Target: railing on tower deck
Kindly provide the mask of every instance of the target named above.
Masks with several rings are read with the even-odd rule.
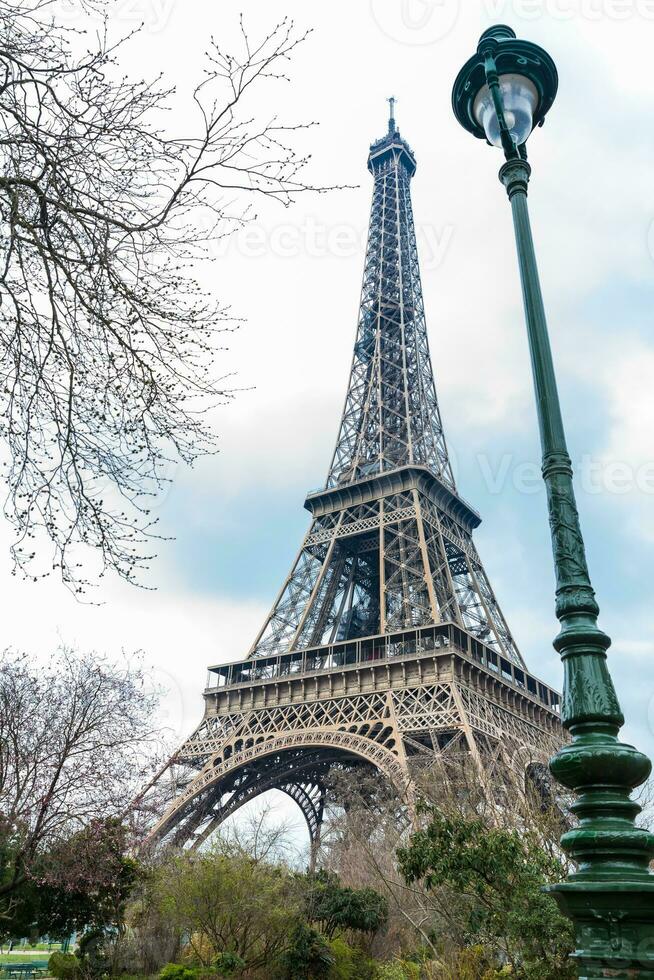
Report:
[[[432,626],[419,627],[381,635],[338,642],[276,656],[255,658],[240,662],[214,666],[209,669],[207,691],[270,681],[282,681],[293,676],[363,667],[403,658],[409,658],[441,652],[456,652],[481,665],[507,683],[526,693],[545,706],[558,713],[560,709],[560,694],[543,683],[455,624],[446,623]]]
[[[400,136],[399,132],[397,130],[391,134],[385,134],[384,136],[370,144],[370,152],[373,152],[384,144],[388,143],[399,142],[403,143],[406,148],[415,160],[415,155],[413,149],[404,138]]]
[[[437,483],[444,484],[457,500],[464,504],[467,509],[478,517],[481,524],[481,519],[478,513],[471,503],[459,493],[457,489],[445,482],[442,477],[437,475],[429,463],[419,462],[410,463],[404,462],[391,469],[377,469],[373,472],[359,475],[356,479],[344,481],[349,485],[364,483],[374,477],[391,476],[409,467],[416,469],[427,471],[429,476]],[[330,472],[327,484],[307,491],[306,500],[337,490],[340,486],[329,486]],[[351,472],[352,467],[350,463],[342,472]],[[379,463],[375,463],[376,468]]]

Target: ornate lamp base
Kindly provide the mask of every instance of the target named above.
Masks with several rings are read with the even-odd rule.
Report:
[[[563,913],[574,921],[577,947],[573,957],[579,965],[579,975],[582,980],[595,980],[599,978],[614,978],[629,980],[639,977],[654,976],[654,879],[647,881],[608,881],[604,883],[577,881],[573,877],[567,881],[548,888]]]

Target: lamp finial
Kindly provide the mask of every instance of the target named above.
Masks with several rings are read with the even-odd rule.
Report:
[[[480,46],[485,40],[491,39],[499,41],[517,38],[514,30],[507,25],[498,24],[486,29],[482,34],[479,41]]]

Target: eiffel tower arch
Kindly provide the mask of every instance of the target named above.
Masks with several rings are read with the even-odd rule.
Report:
[[[458,493],[448,455],[438,403],[428,343],[409,186],[416,169],[414,153],[398,131],[392,110],[387,134],[371,146],[367,164],[373,178],[373,195],[358,324],[347,392],[335,448],[324,489],[308,494],[305,505],[312,519],[294,563],[245,661],[210,667],[203,721],[169,763],[169,776],[161,775],[143,796],[157,792],[168,777],[168,802],[150,829],[149,841],[199,847],[222,821],[260,794],[275,787],[289,795],[301,807],[314,845],[319,837],[329,773],[335,767],[370,767],[402,798],[411,801],[413,765],[462,753],[487,791],[510,778],[519,787],[530,765],[544,764],[562,741],[558,694],[527,671],[471,537],[481,517]]]

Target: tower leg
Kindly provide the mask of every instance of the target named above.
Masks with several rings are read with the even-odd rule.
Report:
[[[279,788],[293,799],[301,809],[307,824],[310,840],[309,863],[308,869],[311,874],[315,871],[321,840],[321,829],[324,813],[326,791],[323,783],[317,780],[315,782],[301,783],[289,783]]]
[[[490,809],[491,819],[496,823],[496,804],[493,789],[489,782],[487,769],[483,762],[475,736],[464,704],[457,686],[452,684],[452,695],[460,716],[464,735],[471,756],[476,769],[482,791]]]

